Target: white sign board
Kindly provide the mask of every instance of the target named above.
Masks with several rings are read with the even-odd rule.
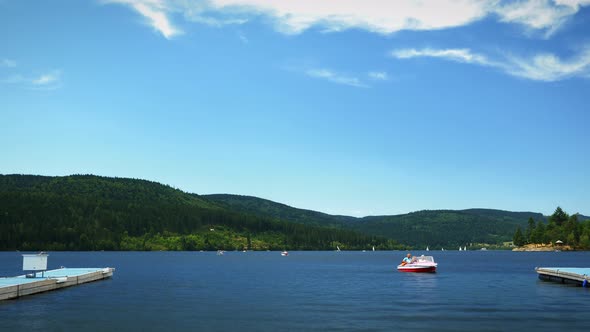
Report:
[[[43,271],[47,269],[47,260],[48,254],[23,254],[23,271]]]

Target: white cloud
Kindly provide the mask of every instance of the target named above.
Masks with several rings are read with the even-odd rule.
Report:
[[[169,16],[173,9],[170,5],[173,4],[173,1],[166,2],[165,0],[104,0],[103,3],[117,3],[127,5],[146,18],[151,26],[156,30],[162,34],[165,38],[169,39],[177,35],[182,33],[182,31],[171,23]]]
[[[559,4],[555,2],[547,0],[529,0],[511,3],[495,8],[495,13],[499,15],[502,22],[514,23],[518,23],[523,25],[530,29],[537,30],[545,30],[547,35],[550,36],[561,27],[561,25],[579,11],[579,7],[584,3],[579,1],[566,1]]]
[[[557,81],[572,77],[584,77],[589,78],[590,72],[590,48],[586,48],[583,52],[568,60],[563,60],[552,54],[539,54],[529,59],[524,59],[510,56],[507,71],[512,75],[540,81]]]
[[[590,4],[590,0],[554,0],[555,3],[559,5],[566,5],[572,7],[577,7],[582,5],[586,5]]]
[[[225,0],[102,0],[103,3],[116,3],[129,6],[146,18],[152,27],[168,39],[183,32],[173,25],[170,18],[174,14],[179,14],[189,21],[215,26],[222,26],[230,24],[243,24],[253,18],[262,17],[270,20],[278,31],[288,34],[297,34],[314,27],[331,32],[353,29],[360,29],[381,34],[389,34],[404,30],[435,30],[463,26],[490,16],[495,16],[501,22],[519,24],[534,30],[544,30],[551,34],[579,11],[581,7],[590,5],[590,0],[522,0],[518,1],[506,0],[362,0]]]
[[[364,83],[359,79],[355,77],[347,76],[343,74],[335,72],[329,69],[321,68],[316,68],[305,70],[305,74],[310,77],[328,80],[328,81],[339,84],[362,88],[368,88],[369,86]]]
[[[368,72],[367,74],[370,79],[376,80],[385,81],[389,79],[388,75],[386,72],[370,71],[372,72]]]
[[[249,39],[247,38],[243,32],[239,31],[238,30],[237,36],[238,34],[238,37],[242,43],[247,44],[249,43]]]
[[[427,57],[444,58],[458,62],[473,63],[484,65],[492,65],[491,61],[482,55],[472,53],[469,49],[436,49],[426,48],[421,50],[413,49],[404,49],[392,51],[391,55],[399,59],[405,59],[417,57]]]
[[[38,77],[31,80],[31,83],[38,86],[48,86],[54,84],[58,82],[60,77],[60,72],[58,71],[55,71],[41,75]]]
[[[17,66],[16,61],[8,59],[0,59],[0,67],[6,67],[13,68]]]
[[[361,1],[302,0],[296,1],[272,0],[211,0],[211,9],[218,11],[238,12],[264,16],[272,18],[278,30],[288,34],[296,34],[315,26],[320,26],[328,31],[339,31],[352,28],[358,28],[382,34],[387,34],[406,29],[421,30],[437,29],[465,25],[486,15],[486,10],[481,1],[463,0],[403,1],[367,0]]]
[[[553,31],[579,11],[580,7],[590,5],[590,0],[526,0],[522,1],[492,0],[429,0],[417,1],[413,0],[399,1],[375,0],[354,1],[312,0],[287,1],[283,0],[211,0],[208,7],[203,12],[211,11],[254,15],[261,15],[272,18],[278,30],[288,34],[297,34],[315,26],[320,27],[327,31],[339,31],[356,28],[382,34],[389,34],[402,30],[435,30],[463,26],[491,15],[495,15],[503,22],[520,24],[532,29]]]
[[[528,58],[513,56],[507,56],[492,60],[487,56],[471,52],[469,49],[407,49],[395,50],[391,52],[392,56],[399,59],[408,59],[418,57],[430,57],[441,58],[452,61],[487,66],[497,68],[505,72],[510,75],[538,81],[557,81],[572,77],[587,77],[590,73],[590,47],[588,47],[575,56],[567,60],[563,60],[552,54],[538,54],[532,57]]]
[[[61,87],[61,72],[58,70],[54,70],[34,77],[30,76],[25,76],[21,74],[14,74],[8,77],[0,78],[0,83],[5,84],[9,84],[37,90],[53,90],[57,89]]]

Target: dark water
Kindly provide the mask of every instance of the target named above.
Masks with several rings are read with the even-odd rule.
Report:
[[[519,331],[590,330],[590,289],[540,281],[534,271],[534,266],[589,267],[590,252],[524,253],[499,251],[431,252],[439,264],[438,274],[417,274],[396,272],[395,266],[406,252],[291,252],[289,257],[281,257],[278,252],[228,252],[223,256],[207,252],[50,252],[49,267],[113,267],[117,269],[112,279],[18,299],[0,302],[0,331],[314,331]],[[21,274],[22,260],[19,252],[1,252],[0,257],[0,277]]]

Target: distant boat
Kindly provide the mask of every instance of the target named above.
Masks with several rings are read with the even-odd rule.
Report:
[[[467,251],[466,245],[463,250],[463,251]]]
[[[337,247],[337,251],[340,252],[341,251],[338,245]]]
[[[281,256],[287,256],[290,254],[286,251],[282,251],[281,254]]]
[[[462,251],[462,247],[460,245],[459,247],[459,251]]]
[[[373,251],[375,251],[375,247],[373,245],[372,250]]]
[[[429,247],[427,245],[426,251],[429,251]]]
[[[224,255],[225,251],[223,250],[218,250],[217,253],[217,255]]]
[[[441,248],[441,251],[444,251],[444,248]]]
[[[485,251],[488,249],[484,247],[485,248],[481,248],[480,250]]]

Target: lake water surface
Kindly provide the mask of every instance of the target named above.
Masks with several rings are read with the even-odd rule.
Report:
[[[534,270],[535,266],[590,267],[590,252],[550,252],[466,251],[417,251],[412,254],[431,254],[440,265],[436,274],[397,273],[395,267],[406,253],[398,251],[344,252],[291,252],[287,258],[276,252],[228,252],[220,257],[214,252],[49,252],[49,268],[68,267],[115,267],[116,271],[112,279],[8,301],[0,301],[0,331],[294,331],[558,331],[590,331],[590,289],[540,281]],[[0,276],[14,276],[23,273],[21,252],[0,252]]]

